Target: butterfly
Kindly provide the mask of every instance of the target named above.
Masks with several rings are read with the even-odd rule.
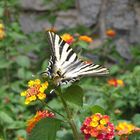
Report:
[[[43,73],[47,75],[49,78],[53,80],[55,85],[58,86],[74,82],[85,76],[92,76],[101,75],[105,75],[109,73],[107,68],[91,63],[86,63],[86,61],[81,60],[69,45],[69,44],[64,41],[60,36],[53,32],[49,31],[48,30],[47,34],[50,45],[51,45],[52,55],[50,58],[49,63],[47,68]]]

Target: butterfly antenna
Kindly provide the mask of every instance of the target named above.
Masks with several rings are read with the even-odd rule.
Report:
[[[58,84],[55,88],[50,91],[50,94],[55,93],[55,91],[59,86]]]

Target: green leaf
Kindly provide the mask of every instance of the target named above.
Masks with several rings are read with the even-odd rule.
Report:
[[[30,59],[26,56],[17,56],[16,59],[17,64],[23,67],[29,68],[30,64]]]
[[[132,120],[134,123],[135,124],[139,127],[140,127],[140,114],[135,114],[133,118],[132,119]]]
[[[56,140],[56,133],[59,128],[60,128],[60,123],[61,121],[57,119],[53,118],[46,118],[41,120],[36,124],[36,125],[28,136],[27,140]]]
[[[18,70],[17,74],[19,78],[28,80],[32,78],[32,73],[31,72],[24,69],[25,68],[22,68],[18,69]]]
[[[7,127],[9,128],[7,129],[14,129],[25,128],[26,124],[25,126],[25,122],[19,121],[15,121]]]
[[[20,33],[16,32],[10,32],[8,33],[11,38],[15,40],[22,40],[26,39],[26,36]]]
[[[97,105],[95,105],[90,108],[90,109],[92,112],[93,113],[98,113],[105,114],[105,110],[101,107]]]
[[[79,106],[82,106],[83,104],[83,97],[84,93],[82,88],[80,86],[76,85],[73,85],[69,87],[64,91],[63,95],[64,99]]]
[[[83,41],[79,41],[75,44],[78,46],[86,50],[89,50],[88,46],[89,44]]]
[[[6,112],[0,111],[0,124],[6,126],[4,125],[8,125],[14,122],[13,120]]]
[[[48,65],[48,60],[44,60],[42,64],[42,70],[45,70]]]
[[[120,70],[119,66],[115,65],[110,68],[110,73],[113,74],[119,73],[117,72]]]
[[[0,69],[8,68],[12,63],[11,61],[7,61],[5,58],[1,57],[0,58]]]
[[[0,10],[0,17],[4,16],[3,15],[4,9],[1,5]]]

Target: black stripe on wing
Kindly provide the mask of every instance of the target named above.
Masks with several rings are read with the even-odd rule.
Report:
[[[76,78],[72,78],[66,79],[61,80],[60,85],[64,85],[67,84],[72,83],[79,80],[79,78],[77,76]]]
[[[53,68],[55,63],[55,59],[52,55],[49,61],[48,66],[45,72],[46,72],[49,77],[52,78]]]
[[[65,61],[69,61],[71,59],[72,61],[72,62],[75,61],[76,61],[77,57],[76,53],[70,48],[69,44],[64,41],[61,37],[53,32],[48,31],[48,35],[49,41],[51,45],[53,52],[53,56],[54,54],[56,58],[59,62],[60,61],[61,64],[65,62]],[[73,59],[72,59],[71,58],[73,57]]]
[[[104,75],[109,74],[109,73],[108,69],[102,66],[94,64],[86,64],[82,67],[81,67],[79,71],[76,71],[80,73],[79,74],[80,76],[85,75]]]

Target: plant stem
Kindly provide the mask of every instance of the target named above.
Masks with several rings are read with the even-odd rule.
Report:
[[[65,118],[65,116],[61,114],[52,108],[45,102],[41,100],[40,100],[44,105],[45,103],[45,107],[46,105],[48,109],[49,108],[52,112],[54,112],[64,118]]]
[[[80,140],[80,139],[76,126],[74,121],[70,110],[66,102],[62,96],[61,97],[61,93],[60,95],[57,91],[54,92],[57,92],[57,96],[58,94],[60,98],[64,107],[67,114],[68,122],[72,130],[74,138],[74,140]]]

